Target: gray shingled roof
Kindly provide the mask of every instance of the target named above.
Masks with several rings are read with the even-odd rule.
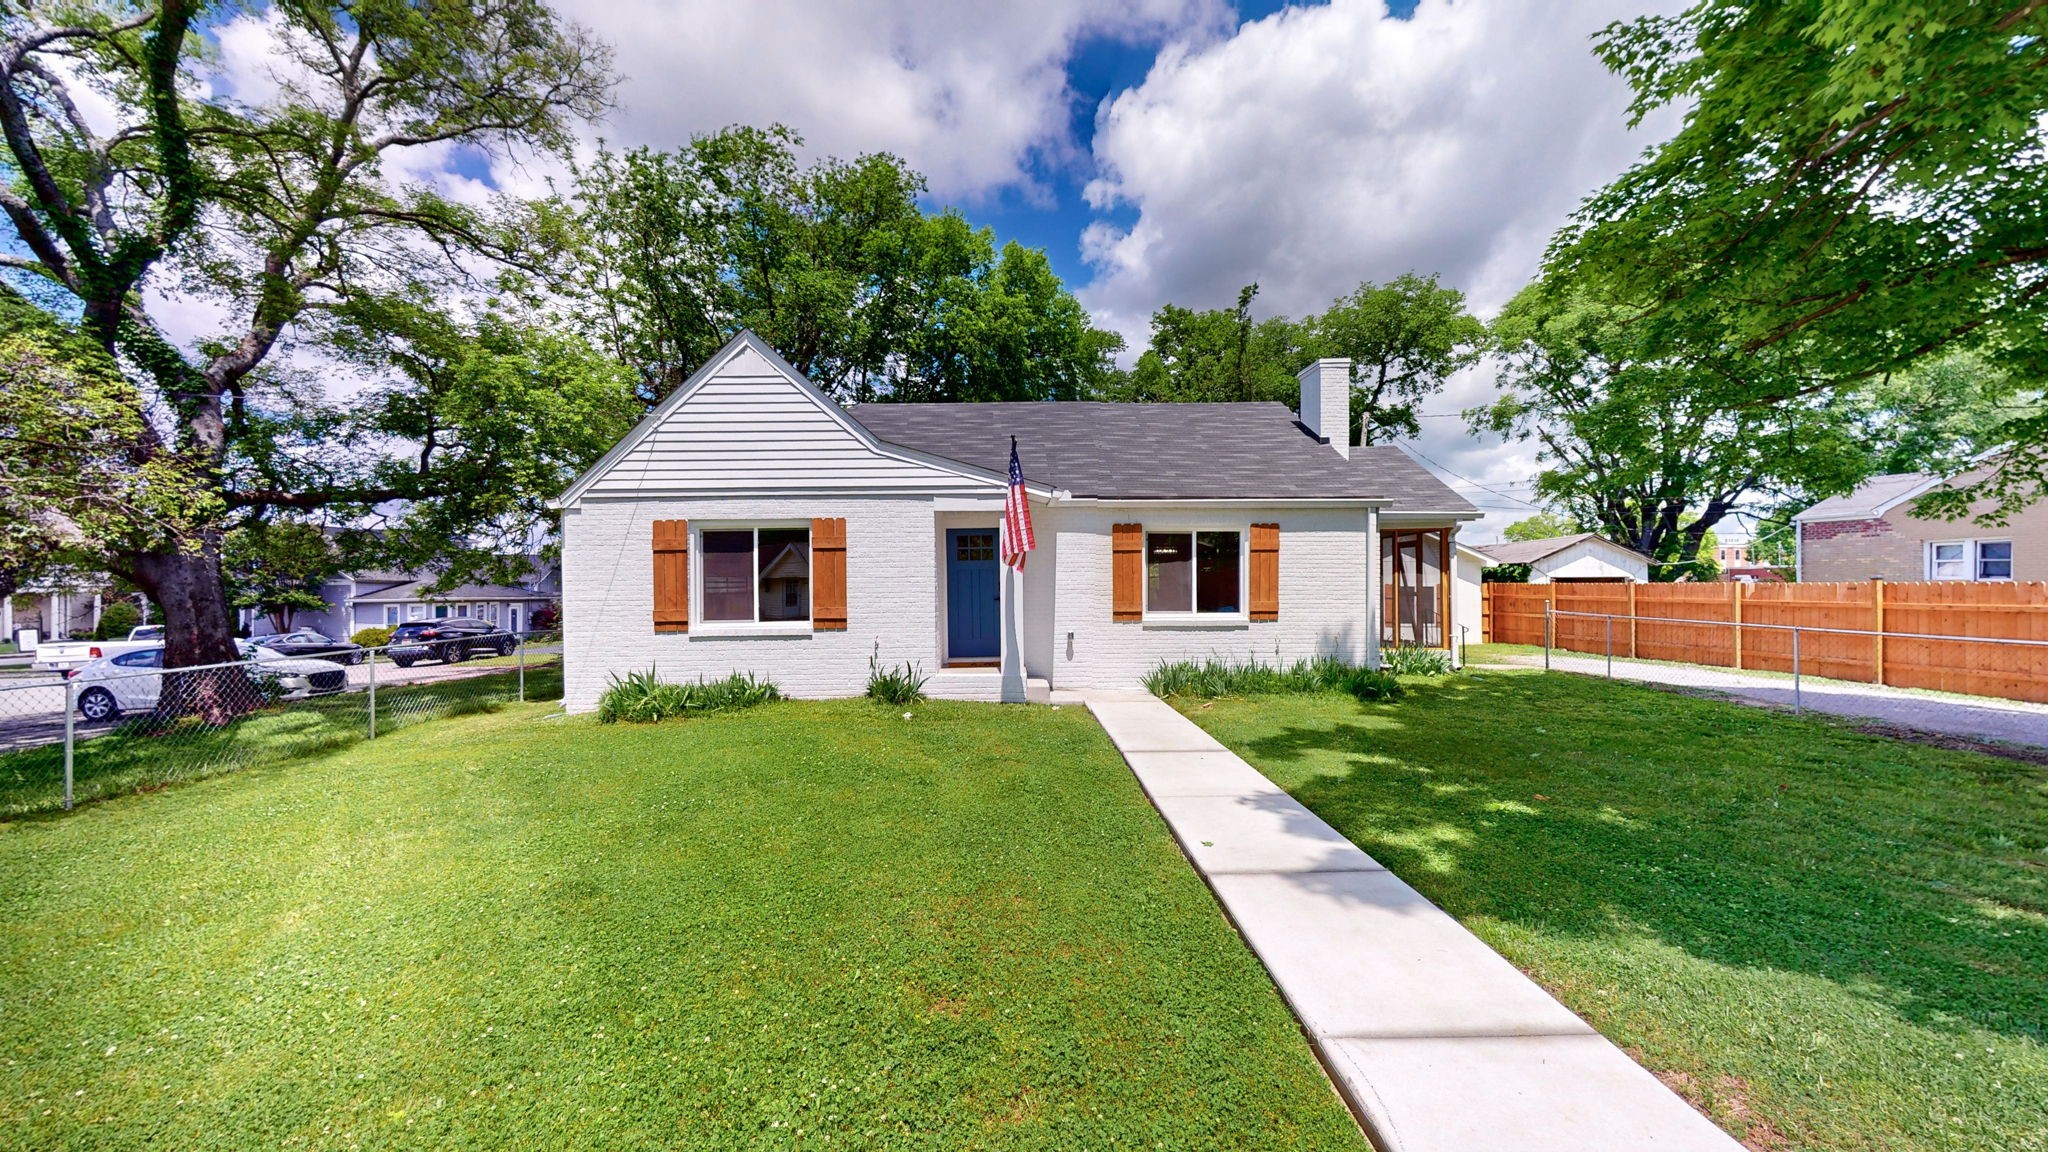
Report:
[[[1395,509],[1466,511],[1472,508],[1398,448],[1380,447],[1356,451],[1349,463],[1309,435],[1281,403],[1204,403],[1010,402],[1006,403],[875,403],[852,406],[851,415],[882,441],[998,473],[1007,472],[1010,437],[1015,436],[1026,479],[1084,497],[1114,499],[1387,498]]]
[[[1926,473],[1902,473],[1874,476],[1851,492],[1823,500],[1797,514],[1794,518],[1799,520],[1856,519],[1877,517],[1884,506],[1914,492],[1936,478]]]

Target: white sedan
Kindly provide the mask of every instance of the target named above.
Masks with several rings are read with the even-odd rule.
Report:
[[[123,712],[151,710],[156,706],[161,689],[163,648],[158,646],[96,660],[66,673],[77,684],[76,707],[81,717],[90,723],[116,720]],[[293,699],[340,691],[346,686],[347,672],[342,665],[326,660],[286,657],[276,651],[242,641],[238,648],[252,675],[267,680],[279,697]]]

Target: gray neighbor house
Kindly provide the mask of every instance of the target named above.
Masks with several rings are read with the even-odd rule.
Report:
[[[294,629],[313,629],[335,638],[346,638],[363,628],[395,626],[404,622],[464,615],[494,623],[514,632],[530,629],[536,612],[554,607],[560,600],[560,564],[534,553],[525,557],[524,573],[516,584],[462,584],[446,590],[432,590],[435,574],[373,570],[341,575],[323,583],[320,593],[327,606],[320,610],[299,610],[291,620]],[[240,609],[237,624],[250,635],[271,632],[273,622],[257,609]]]

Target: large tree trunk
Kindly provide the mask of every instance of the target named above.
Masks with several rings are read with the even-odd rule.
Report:
[[[261,694],[243,668],[236,666],[179,674],[168,670],[232,663],[240,659],[220,569],[220,538],[217,532],[206,535],[197,551],[135,554],[119,557],[129,567],[129,577],[161,607],[166,634],[164,659],[165,675],[156,712],[160,717],[196,715],[210,724],[223,724],[262,705]]]

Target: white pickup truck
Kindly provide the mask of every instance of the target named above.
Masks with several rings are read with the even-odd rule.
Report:
[[[32,668],[59,671],[72,669],[96,660],[162,644],[164,640],[164,625],[143,625],[131,629],[127,640],[76,640],[41,642],[35,647]]]

